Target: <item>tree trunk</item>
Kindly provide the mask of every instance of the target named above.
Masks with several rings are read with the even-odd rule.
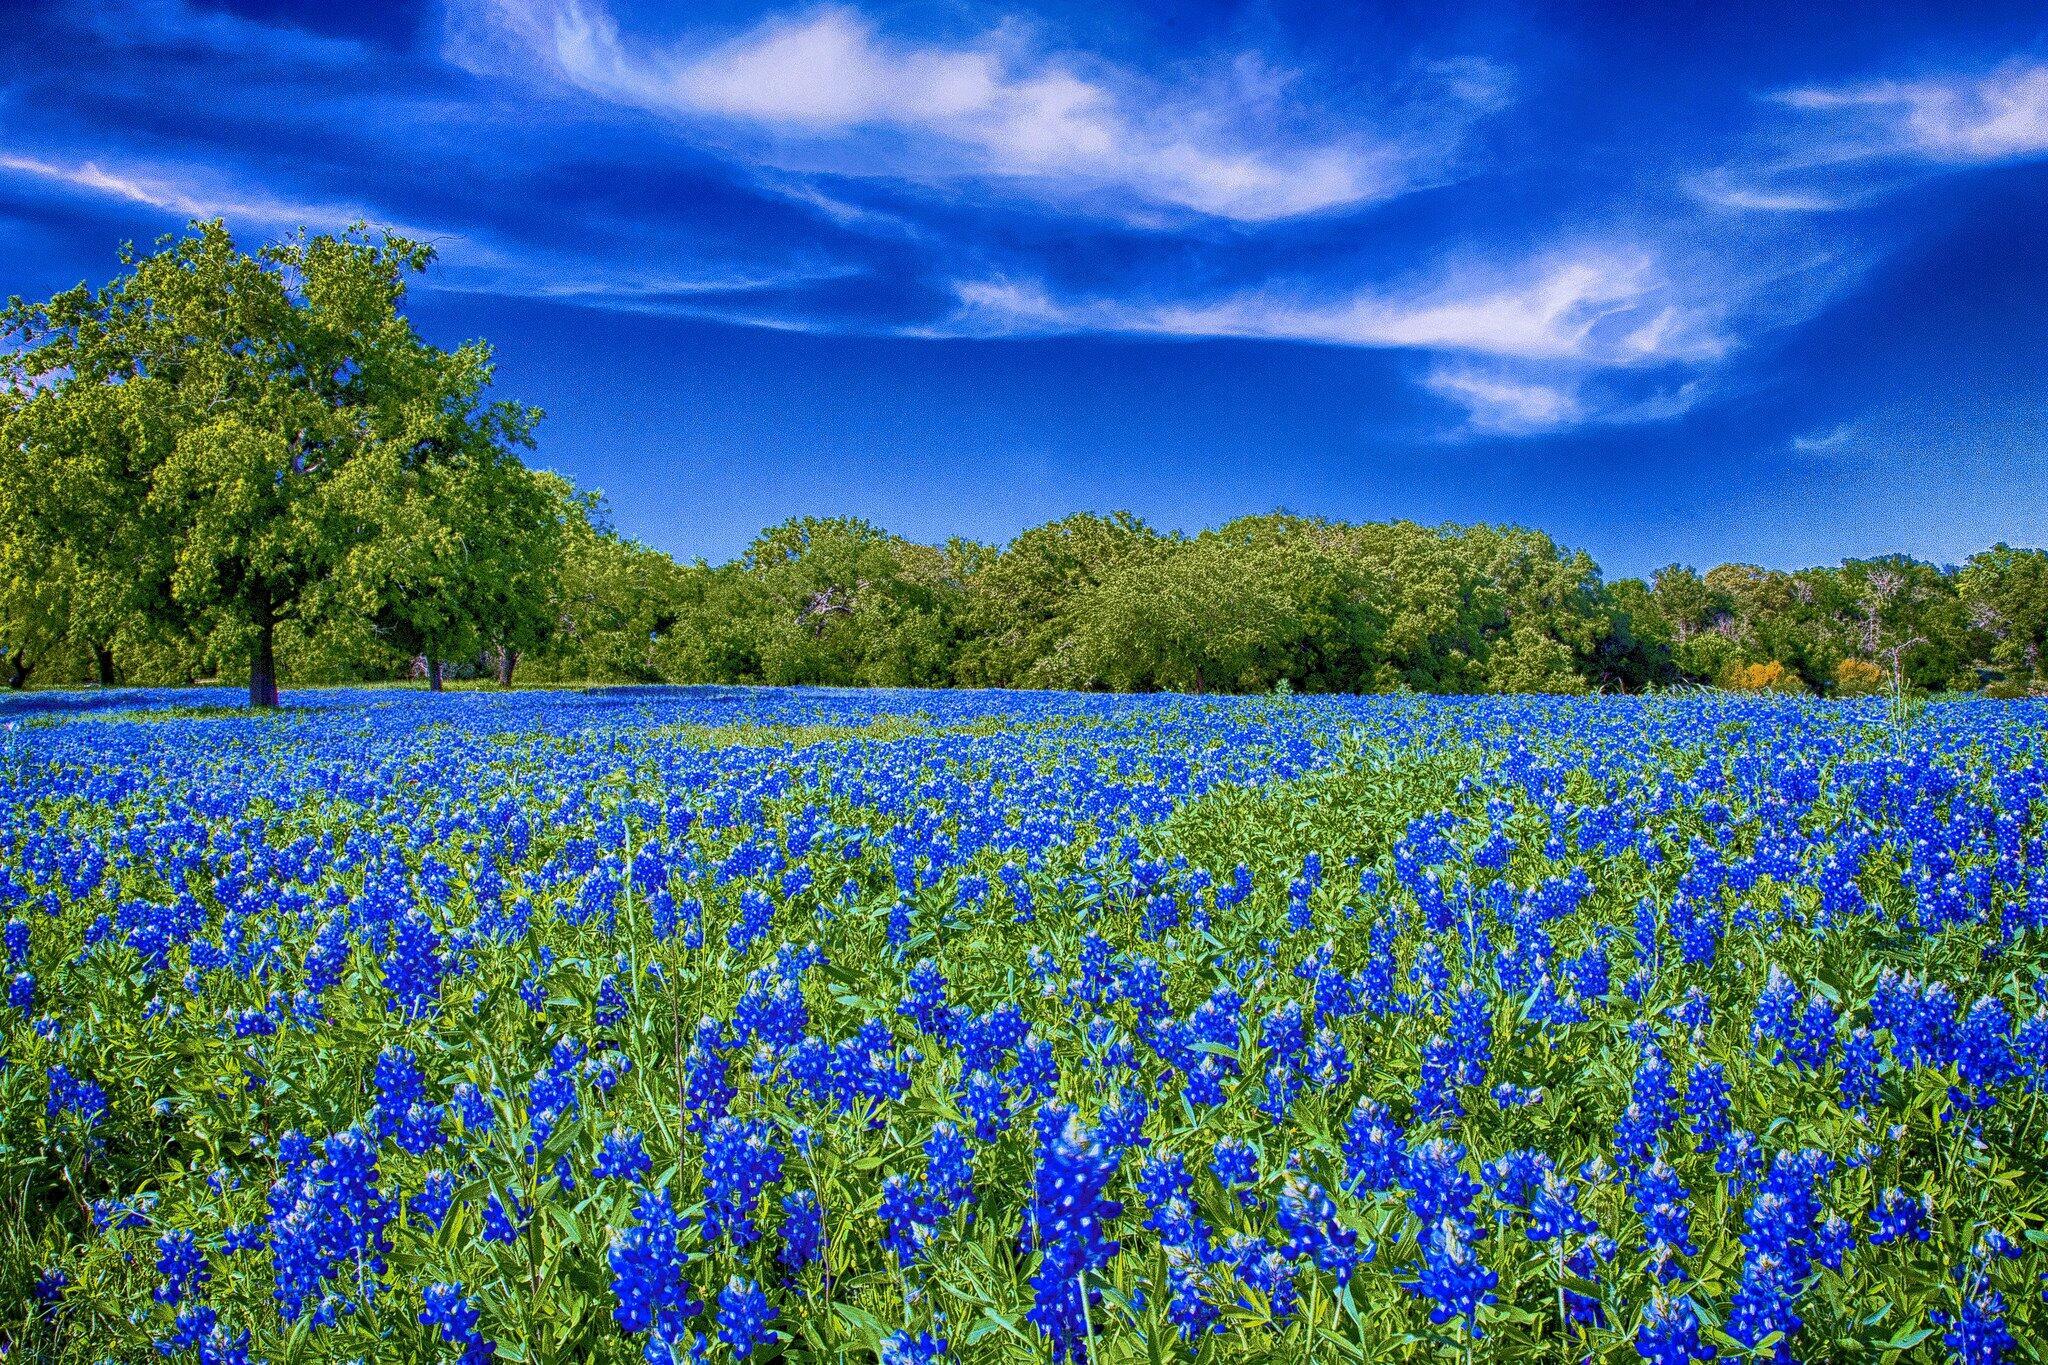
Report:
[[[19,650],[8,652],[8,670],[7,686],[13,690],[24,690],[33,668],[27,663],[26,656]]]
[[[116,683],[114,656],[110,647],[96,644],[93,649],[97,671],[98,683],[101,687],[113,687]]]
[[[436,658],[428,662],[428,670],[429,691],[440,694],[444,689],[444,680],[443,663]]]
[[[497,667],[497,678],[499,686],[508,688],[512,685],[514,672],[519,656],[518,652],[507,646],[500,646],[498,650]]]
[[[276,708],[279,704],[274,647],[275,623],[274,609],[267,597],[260,600],[252,614],[256,635],[251,651],[249,691],[249,704],[252,708],[267,709]]]

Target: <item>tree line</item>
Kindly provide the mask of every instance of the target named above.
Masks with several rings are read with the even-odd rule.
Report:
[[[1522,527],[1354,524],[1274,512],[1191,535],[1158,531],[1130,514],[1079,514],[1026,530],[1006,545],[915,543],[856,518],[798,519],[765,530],[732,562],[684,564],[610,530],[599,498],[523,461],[541,413],[489,396],[493,365],[484,342],[444,351],[421,340],[402,312],[407,283],[431,264],[431,248],[394,236],[302,234],[245,254],[220,223],[200,223],[145,257],[126,250],[115,281],[8,306],[0,413],[0,664],[9,683],[247,681],[252,705],[276,705],[278,684],[453,676],[548,681],[1047,687],[1190,691],[1634,691],[1689,683],[1847,695],[1896,688],[2021,693],[2048,687],[2048,552],[1997,545],[1952,568],[1895,555],[1789,572],[1737,564],[1608,581],[1590,557]]]

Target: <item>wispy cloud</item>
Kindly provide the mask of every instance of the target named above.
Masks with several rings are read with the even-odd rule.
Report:
[[[2048,63],[2020,60],[1981,73],[1791,88],[1766,97],[1786,121],[1764,129],[1758,155],[1695,177],[1688,186],[1697,198],[1730,209],[1789,213],[1831,212],[1860,205],[1942,170],[2048,156]]]
[[[1575,385],[1529,380],[1466,364],[1435,366],[1422,381],[1429,390],[1467,410],[1469,429],[1480,434],[1525,435],[1571,425],[1587,415]]]
[[[1189,336],[1283,339],[1356,346],[1454,352],[1519,359],[1613,365],[1709,358],[1724,348],[1706,313],[1683,302],[1646,251],[1592,250],[1540,259],[1510,271],[1460,270],[1426,287],[1397,291],[1370,289],[1328,299],[1306,289],[1245,291],[1203,301],[1138,301],[1056,298],[1039,285],[1000,279],[964,281],[956,286],[961,306],[953,324],[969,333],[1107,331]]]
[[[1435,163],[1466,124],[1504,101],[1505,77],[1486,63],[1439,63],[1432,76],[1442,106],[1429,126],[1410,131],[1361,130],[1289,101],[1289,76],[1246,56],[1211,81],[1174,87],[1085,55],[1040,51],[1021,24],[1003,25],[971,41],[952,43],[897,41],[856,10],[835,5],[777,17],[721,42],[664,42],[628,37],[608,11],[584,0],[473,0],[453,10],[448,55],[473,69],[494,69],[510,52],[523,52],[554,78],[597,98],[663,116],[758,135],[754,155],[775,162],[926,182],[978,178],[1131,216],[1165,209],[1246,222],[1279,220],[1388,198],[1441,171]]]
[[[189,168],[138,167],[106,164],[98,160],[60,160],[0,151],[0,172],[57,185],[74,192],[135,203],[183,218],[222,217],[269,228],[332,227],[371,217],[362,207],[337,203],[299,201],[222,185],[214,175]]]
[[[1885,81],[1838,87],[1808,87],[1781,92],[1774,98],[1788,107],[1841,118],[1848,125],[1838,130],[1846,145],[1868,155],[1909,155],[1931,161],[1962,164],[1999,161],[2048,154],[2048,63],[2012,62],[1980,75],[1939,77],[1912,81]]]
[[[1008,335],[1077,332],[1272,339],[1417,352],[1433,358],[1419,380],[1427,390],[1465,410],[1467,433],[1530,434],[1587,422],[1664,421],[1689,409],[1706,391],[1697,378],[1645,392],[1642,387],[1675,368],[1683,373],[1720,357],[1730,345],[1713,307],[1690,298],[1672,283],[1652,253],[1639,249],[1591,248],[1550,254],[1507,269],[1464,268],[1408,290],[1370,289],[1330,298],[1299,291],[1261,290],[1192,301],[1061,298],[1037,283],[995,278],[957,283],[960,307],[939,334]],[[1600,375],[1649,374],[1626,385],[1594,382]]]
[[[1859,434],[1854,424],[1844,423],[1826,431],[1793,436],[1790,442],[1791,449],[1801,453],[1816,453],[1839,448],[1849,443]]]
[[[856,266],[805,259],[774,266],[708,263],[693,271],[667,260],[615,263],[516,242],[489,240],[483,234],[398,222],[371,206],[286,197],[227,182],[217,172],[195,167],[79,160],[0,151],[0,173],[52,185],[71,193],[141,205],[177,219],[222,218],[232,228],[280,234],[303,228],[332,231],[359,222],[433,244],[443,255],[443,268],[428,278],[428,287],[448,292],[548,298],[638,312],[705,312],[714,296],[766,292],[858,274]]]

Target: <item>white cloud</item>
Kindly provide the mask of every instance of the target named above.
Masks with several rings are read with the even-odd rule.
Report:
[[[184,166],[108,164],[97,160],[69,160],[0,151],[0,171],[60,186],[77,193],[138,204],[182,219],[222,217],[232,229],[253,226],[273,233],[336,230],[359,221],[432,245],[442,254],[442,265],[427,277],[427,287],[454,293],[487,293],[585,302],[626,311],[688,311],[690,296],[742,293],[782,288],[859,273],[855,267],[804,259],[768,267],[706,263],[696,270],[679,269],[664,260],[646,260],[617,265],[513,243],[493,243],[473,234],[394,223],[361,206],[290,199],[223,183],[214,173]]]
[[[1830,212],[1861,205],[1947,167],[1994,164],[2048,155],[2048,64],[2015,60],[1985,73],[1793,88],[1768,97],[1791,121],[1765,130],[1756,156],[1693,178],[1686,187],[1698,199],[1724,208],[1777,213]]]
[[[269,227],[338,226],[369,216],[361,208],[329,203],[309,203],[228,189],[190,170],[169,171],[162,168],[109,167],[96,160],[62,161],[0,151],[0,171],[65,186],[79,192],[131,202],[186,218],[220,217],[251,222]]]
[[[2048,154],[2048,64],[2013,62],[1981,75],[1941,77],[1910,81],[1886,81],[1842,87],[1811,87],[1783,92],[1775,98],[1789,107],[1852,119],[1852,143],[1871,155],[1904,154],[1947,163],[1981,163]]]
[[[953,322],[959,331],[981,334],[1090,331],[1299,340],[1344,345],[1464,353],[1529,361],[1566,361],[1608,366],[1711,358],[1724,348],[1704,312],[1683,302],[1646,252],[1598,250],[1564,254],[1529,263],[1512,273],[1466,271],[1406,292],[1367,290],[1334,299],[1268,289],[1194,302],[1133,302],[1100,299],[1060,300],[1039,286],[1001,279],[957,283],[961,307]]]
[[[1130,71],[1082,56],[1040,53],[1014,24],[953,45],[892,40],[854,9],[831,6],[773,18],[719,44],[666,44],[628,39],[608,11],[582,0],[471,0],[450,25],[449,55],[472,69],[495,69],[512,49],[536,58],[553,77],[596,97],[663,116],[754,134],[770,143],[750,150],[770,163],[917,180],[992,179],[1036,194],[1104,202],[1115,212],[1181,210],[1244,222],[1276,220],[1382,199],[1411,187],[1457,129],[1503,101],[1506,77],[1484,63],[1453,63],[1433,72],[1444,129],[1410,135],[1338,129],[1285,101],[1288,78],[1255,59],[1241,59],[1219,80],[1196,88],[1164,88]]]
[[[1567,425],[1586,417],[1586,410],[1573,386],[1519,379],[1503,373],[1467,366],[1439,366],[1429,372],[1423,381],[1431,391],[1465,408],[1472,431],[1489,434],[1530,434]]]
[[[1796,436],[1790,442],[1792,448],[1799,453],[1813,453],[1838,448],[1853,440],[1859,433],[1854,425],[1845,423],[1827,431]]]
[[[1720,207],[1757,212],[1790,213],[1826,212],[1846,207],[1868,196],[1860,190],[1830,191],[1807,185],[1777,187],[1770,183],[1771,171],[1746,171],[1742,174],[1758,177],[1745,183],[1742,175],[1725,168],[1693,177],[1685,187],[1695,198]]]
[[[1366,290],[1331,299],[1265,289],[1194,301],[1134,301],[1103,298],[1060,299],[1039,284],[999,278],[956,283],[959,308],[947,324],[922,334],[998,336],[1078,332],[1275,339],[1420,352],[1431,359],[1419,383],[1466,411],[1465,434],[1527,435],[1584,423],[1635,423],[1667,420],[1690,410],[1709,390],[1698,376],[1669,381],[1666,376],[1718,358],[1728,348],[1715,307],[1694,302],[1675,286],[1653,254],[1636,249],[1586,248],[1537,258],[1510,269],[1450,271],[1417,288]]]

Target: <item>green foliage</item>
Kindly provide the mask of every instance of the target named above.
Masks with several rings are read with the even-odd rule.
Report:
[[[1190,691],[1627,692],[1763,676],[1775,687],[1829,694],[2048,688],[2048,553],[1998,544],[1955,571],[1896,555],[1790,572],[1737,563],[1605,583],[1593,559],[1524,527],[1340,522],[1273,512],[1191,535],[1161,533],[1127,512],[1078,514],[1023,531],[1006,546],[918,544],[857,518],[798,518],[765,530],[731,563],[683,565],[606,527],[599,498],[522,463],[540,413],[490,398],[491,352],[480,340],[448,352],[421,341],[401,312],[407,283],[432,262],[432,248],[394,236],[297,236],[246,254],[218,223],[199,223],[98,290],[81,286],[0,314],[9,356],[0,373],[0,675],[11,685],[249,677],[253,702],[274,701],[274,683],[455,676],[554,681],[1007,687]]]
[[[408,279],[428,267],[432,248],[391,235],[296,236],[247,254],[213,221],[143,257],[123,252],[124,274],[97,291],[82,285],[35,304],[15,300],[4,315],[12,352],[0,455],[0,525],[10,546],[0,576],[8,617],[37,624],[22,637],[40,644],[58,631],[104,649],[122,641],[188,639],[214,664],[247,661],[252,703],[275,703],[277,630],[290,621],[309,637],[361,618],[391,647],[438,655],[530,633],[545,594],[541,566],[556,559],[549,535],[559,523],[560,489],[523,469],[511,449],[529,443],[537,411],[484,399],[492,377],[488,347],[476,341],[449,353],[420,340],[400,311]],[[45,576],[56,584],[35,601],[26,586]]]

